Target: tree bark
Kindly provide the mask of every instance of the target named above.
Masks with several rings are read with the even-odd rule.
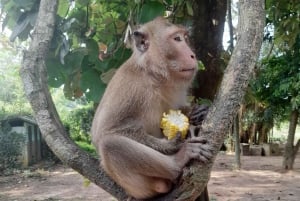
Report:
[[[293,110],[291,113],[289,126],[287,142],[285,146],[284,154],[283,159],[283,169],[288,170],[294,169],[293,168],[293,167],[296,155],[299,149],[300,143],[300,139],[294,147],[294,142],[296,129],[298,120],[299,114],[298,110]]]
[[[26,96],[29,100],[35,114],[35,117],[41,131],[43,137],[50,148],[64,163],[83,175],[88,179],[116,197],[121,200],[125,200],[127,196],[126,196],[125,192],[112,181],[99,166],[99,161],[80,149],[68,136],[60,120],[47,86],[47,74],[45,64],[45,60],[53,34],[55,27],[55,20],[58,0],[41,0],[39,11],[32,39],[32,41],[28,50],[24,52],[20,74],[22,79]]]
[[[255,119],[255,122],[254,122],[250,131],[251,133],[250,132],[249,144],[251,145],[256,143],[256,136],[257,132],[258,124]],[[258,105],[255,100],[254,107],[254,114],[257,114],[258,112]]]
[[[264,122],[263,124],[262,122],[262,126],[259,133],[258,140],[258,144],[268,143],[268,135],[271,129],[269,123]]]
[[[45,60],[53,34],[57,5],[57,0],[48,1],[46,0],[41,0],[39,12],[34,31],[32,41],[28,50],[24,54],[20,73],[24,86],[25,93],[30,102],[35,114],[36,119],[45,140],[49,146],[62,161],[111,194],[119,200],[126,200],[127,197],[124,191],[109,178],[99,166],[99,161],[78,148],[70,139],[65,131],[57,113],[49,92],[47,84],[47,74],[45,66]],[[264,0],[240,0],[241,9],[240,28],[240,33],[237,44],[225,73],[223,81],[219,92],[202,126],[200,133],[207,137],[208,141],[214,148],[214,155],[216,156],[234,116],[237,112],[238,106],[241,101],[260,49],[264,24]],[[170,193],[164,197],[150,199],[154,201],[161,200],[167,201],[182,200],[195,200],[207,184],[214,159],[207,165],[194,163],[190,166],[184,169],[183,174],[178,186]]]
[[[227,0],[227,11],[228,15],[227,15],[228,17],[227,22],[228,20],[229,35],[230,37],[228,51],[229,49],[230,53],[233,51],[234,45],[233,30],[232,16],[231,7],[231,0]]]
[[[239,119],[239,112],[234,118],[234,122],[233,124],[234,130],[233,134],[234,132],[235,144],[235,158],[236,168],[239,169],[241,168],[240,151],[241,153],[240,144],[240,139],[239,124],[240,124],[239,121],[240,117]]]

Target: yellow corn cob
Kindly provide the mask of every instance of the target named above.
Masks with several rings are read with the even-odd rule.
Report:
[[[164,113],[161,122],[161,128],[163,129],[163,133],[169,140],[175,137],[178,131],[182,133],[181,134],[182,139],[186,139],[184,138],[186,137],[189,125],[189,121],[187,117],[183,114],[182,114],[180,110],[170,110],[168,114]]]

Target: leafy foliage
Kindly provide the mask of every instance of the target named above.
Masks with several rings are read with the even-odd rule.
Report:
[[[300,68],[299,70],[300,62],[300,42],[299,37],[292,47],[292,49],[281,54],[277,56],[273,56],[262,61],[262,65],[257,80],[251,85],[256,94],[258,98],[274,111],[277,115],[282,116],[288,112],[295,109],[299,109],[300,105]]]
[[[287,49],[293,46],[296,40],[300,33],[300,25],[299,21],[300,9],[300,2],[293,0],[282,1],[272,0],[266,0],[267,20],[267,24],[271,27],[271,31],[267,33],[266,37],[270,39],[273,38],[276,44],[281,48]]]
[[[260,114],[254,114],[259,117],[258,121],[270,122],[275,119],[278,121],[285,121],[291,110],[299,108],[299,71],[299,44],[300,28],[299,24],[300,6],[300,2],[291,0],[284,1],[266,0],[266,9],[267,27],[266,25],[264,52],[262,61],[257,73],[257,79],[251,83],[251,90],[253,90],[256,100],[260,105]]]
[[[57,13],[57,24],[46,64],[49,78],[48,83],[50,87],[58,87],[63,86],[65,96],[71,100],[84,96],[89,100],[99,102],[107,83],[115,70],[130,56],[131,52],[123,43],[129,41],[128,36],[136,24],[143,23],[152,19],[158,16],[165,15],[167,11],[171,16],[173,20],[181,21],[185,20],[190,25],[189,19],[193,14],[192,1],[172,0],[165,1],[161,0],[151,0],[147,1],[139,0],[134,1],[130,0],[80,0],[76,1],[64,0],[59,0],[59,5]],[[39,0],[16,0],[12,1],[6,0],[0,0],[2,9],[5,13],[3,28],[8,27],[12,29],[11,40],[18,38],[23,41],[29,38],[37,15],[39,4]]]
[[[0,123],[0,173],[4,171],[5,169],[18,167],[20,164],[19,160],[19,156],[21,155],[22,142],[25,140],[23,135],[15,132],[11,132],[11,129],[7,123],[3,120]]]
[[[9,43],[8,38],[1,34],[0,37],[0,45],[1,49],[0,54],[0,86],[2,86],[0,92],[0,116],[4,115],[21,114],[29,114],[31,111],[29,104],[25,97],[18,71],[19,70],[20,56],[13,46]]]
[[[64,123],[68,130],[71,137],[74,141],[80,141],[85,142],[90,144],[91,142],[90,136],[91,124],[93,119],[94,113],[94,109],[91,107],[82,107],[84,108],[80,108],[76,109],[69,114],[64,121]]]
[[[98,156],[96,152],[96,148],[90,143],[83,141],[75,141],[76,144],[82,149],[92,154],[93,156],[98,157]]]

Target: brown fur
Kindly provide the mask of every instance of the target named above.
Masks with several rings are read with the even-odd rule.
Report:
[[[194,54],[189,47],[185,39],[187,31],[183,28],[172,24],[162,18],[158,18],[140,27],[135,34],[133,52],[132,56],[120,67],[110,82],[98,108],[92,126],[92,139],[101,157],[101,164],[108,174],[132,196],[139,199],[149,198],[161,193],[167,193],[171,188],[172,184],[180,174],[183,168],[190,159],[197,159],[205,161],[209,154],[203,140],[197,137],[179,143],[175,140],[168,141],[164,138],[160,129],[160,121],[163,113],[171,109],[179,109],[187,105],[186,98],[187,90],[195,74],[197,62]]]

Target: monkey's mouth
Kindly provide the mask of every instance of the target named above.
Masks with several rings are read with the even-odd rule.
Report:
[[[181,77],[190,79],[191,78],[194,76],[195,72],[196,69],[194,68],[184,68],[186,69],[181,69],[179,72],[179,73]]]
[[[183,72],[188,71],[194,71],[195,69],[196,68],[192,68],[188,69],[184,69],[180,70]]]
[[[190,73],[195,71],[195,68],[184,68],[186,69],[181,69],[180,72],[186,73],[190,72]]]

